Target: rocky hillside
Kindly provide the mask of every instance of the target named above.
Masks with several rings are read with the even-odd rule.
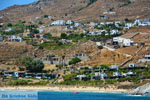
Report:
[[[104,16],[104,12],[116,12],[116,14],[107,14],[108,17],[107,20],[123,20],[126,18],[134,19],[139,18],[141,19],[148,18],[150,17],[150,5],[150,0],[40,0],[37,2],[35,2],[31,4],[22,6],[16,6],[10,7],[2,11],[0,11],[0,16],[4,16],[3,19],[0,19],[0,22],[12,21],[12,22],[20,20],[18,19],[25,20],[30,20],[33,18],[42,16],[46,14],[54,17],[54,19],[71,19],[79,21],[95,21],[100,20],[100,16]]]

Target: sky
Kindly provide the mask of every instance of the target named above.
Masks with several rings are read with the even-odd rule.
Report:
[[[0,10],[2,10],[10,6],[17,5],[22,5],[31,3],[35,1],[38,1],[36,0],[0,0]]]

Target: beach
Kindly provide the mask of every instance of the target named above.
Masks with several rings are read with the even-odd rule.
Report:
[[[1,90],[24,90],[39,91],[71,91],[75,92],[73,91],[78,92],[76,91],[81,92],[109,92],[122,93],[126,93],[130,91],[131,90],[123,89],[118,89],[112,86],[110,87],[105,88],[103,87],[96,87],[82,86],[8,86],[4,87],[0,87]]]

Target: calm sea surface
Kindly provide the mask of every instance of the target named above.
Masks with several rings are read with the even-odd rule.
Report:
[[[128,95],[124,93],[104,93],[96,92],[98,93],[90,92],[61,92],[45,91],[0,91],[0,100],[150,100],[150,97],[138,96],[134,96]]]
[[[2,10],[8,7],[15,5],[22,5],[31,3],[35,1],[39,1],[37,0],[0,0],[0,10]]]
[[[82,92],[77,93],[69,92],[39,92],[38,95],[38,100],[150,100],[150,97],[138,96],[131,96],[126,94],[120,93],[98,93]]]

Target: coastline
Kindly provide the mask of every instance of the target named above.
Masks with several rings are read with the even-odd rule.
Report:
[[[66,91],[71,92],[99,92],[114,93],[127,93],[131,90],[125,89],[118,89],[114,87],[110,87],[106,88],[102,87],[97,87],[81,86],[76,87],[78,86],[52,86],[54,87],[50,86],[7,86],[5,87],[0,87],[0,90],[4,91],[6,90],[11,91],[15,90],[13,91],[17,90],[26,91],[64,91],[68,92]]]

